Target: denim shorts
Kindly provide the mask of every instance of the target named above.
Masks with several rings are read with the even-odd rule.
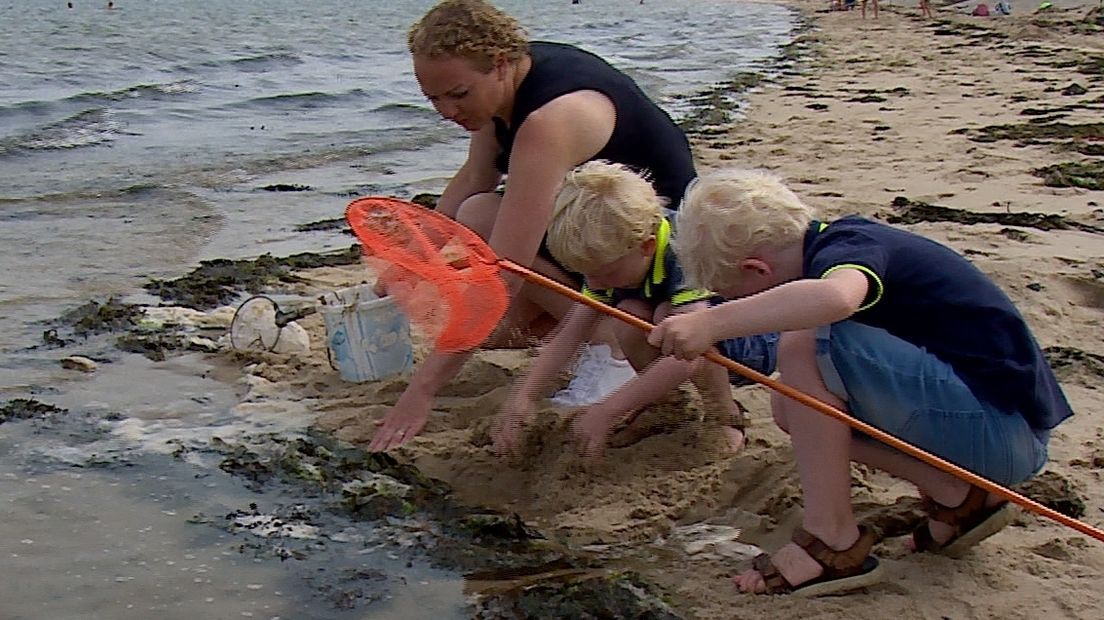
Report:
[[[745,337],[733,338],[716,343],[720,353],[725,357],[766,375],[772,374],[776,370],[779,333],[768,333]],[[734,385],[740,386],[753,384],[754,382],[730,371],[729,380]]]
[[[1024,481],[1040,470],[1047,460],[1048,432],[1032,430],[1024,417],[1017,412],[1002,411],[978,398],[949,365],[926,351],[881,329],[852,321],[845,321],[817,328],[816,356],[819,369],[828,389],[846,403],[851,415],[900,439],[999,484],[1008,485]]]

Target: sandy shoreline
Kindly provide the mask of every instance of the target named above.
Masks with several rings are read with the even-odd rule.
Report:
[[[1050,166],[1097,162],[1104,142],[1104,35],[1077,31],[1074,18],[1086,10],[978,21],[939,13],[937,22],[920,21],[913,7],[885,11],[877,22],[854,13],[813,13],[827,3],[794,1],[814,26],[800,36],[811,51],[797,67],[751,93],[745,119],[723,132],[702,132],[692,136],[701,169],[730,164],[773,169],[829,218],[853,212],[883,219],[908,215],[891,205],[920,202],[958,209],[956,221],[921,221],[904,225],[964,252],[1010,294],[1056,362],[1077,416],[1055,430],[1047,479],[1062,489],[1054,495],[1082,501],[1087,523],[1104,524],[1104,408],[1099,389],[1104,370],[1104,234],[1104,190],[1046,186],[1035,171]],[[717,437],[694,423],[610,453],[605,463],[585,468],[572,458],[554,409],[545,409],[530,442],[527,465],[508,468],[490,453],[487,427],[513,378],[529,359],[524,351],[484,351],[443,391],[426,432],[394,455],[451,485],[460,501],[518,513],[526,522],[579,548],[610,550],[662,589],[685,617],[712,618],[789,616],[843,618],[1040,617],[1097,618],[1104,605],[1104,544],[1048,521],[1028,515],[960,561],[905,553],[902,538],[887,538],[876,549],[889,574],[886,582],[861,595],[814,601],[739,595],[728,579],[751,550],[735,543],[733,527],[744,529],[740,540],[774,549],[800,517],[796,477],[788,444],[770,420],[765,388],[739,388],[734,394],[750,411],[752,444],[737,456],[726,456]],[[318,425],[349,441],[362,442],[404,386],[402,378],[361,385],[342,383],[326,362],[322,322],[316,315],[303,322],[312,336],[311,355],[293,358],[271,355],[251,369],[255,406],[278,408],[296,399],[318,413]],[[857,468],[855,494],[887,534],[900,534],[915,516],[910,486]],[[307,271],[314,292],[333,290],[365,278],[361,268],[329,268]],[[1022,225],[1024,212],[1055,215],[1069,228],[1048,230]],[[913,218],[939,220],[943,215],[918,209]],[[697,407],[689,391],[684,404]]]

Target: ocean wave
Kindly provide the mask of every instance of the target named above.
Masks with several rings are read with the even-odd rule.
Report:
[[[420,105],[404,103],[387,103],[371,109],[371,113],[374,114],[386,115],[388,118],[405,119],[418,122],[429,121],[434,121],[440,118],[436,111],[426,105]]]
[[[0,157],[25,151],[64,150],[98,145],[114,141],[118,136],[127,134],[124,123],[115,119],[112,112],[104,107],[81,112],[57,122],[39,127],[25,133],[0,140]]]
[[[339,106],[346,103],[359,101],[371,95],[363,89],[358,88],[339,93],[316,92],[288,93],[253,98],[224,105],[222,109],[240,109],[244,108],[262,110],[268,109],[281,110],[305,110]]]
[[[193,80],[180,80],[167,83],[140,84],[113,91],[80,93],[54,101],[25,101],[6,106],[0,106],[0,119],[11,116],[22,115],[45,114],[55,109],[60,104],[81,104],[82,106],[101,105],[142,98],[163,99],[167,96],[174,96],[199,92],[200,84]]]
[[[304,61],[295,53],[283,51],[250,56],[201,62],[199,66],[207,69],[212,68],[227,68],[246,73],[259,73],[300,64]],[[188,71],[194,69],[187,67],[182,67],[178,69]]]
[[[84,93],[66,99],[82,103],[107,101],[114,102],[150,96],[189,94],[200,91],[200,84],[193,80],[181,80],[167,83],[140,84],[115,91]]]

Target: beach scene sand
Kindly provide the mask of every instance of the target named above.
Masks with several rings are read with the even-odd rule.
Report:
[[[703,421],[701,400],[689,385],[639,416],[648,436],[615,435],[602,461],[580,460],[566,428],[565,411],[547,403],[527,433],[523,457],[507,463],[491,451],[490,422],[537,349],[480,350],[439,395],[425,431],[387,456],[363,452],[379,420],[407,386],[408,372],[366,382],[345,381],[335,368],[323,312],[306,315],[275,351],[233,347],[225,335],[238,303],[250,293],[267,293],[284,309],[306,307],[328,293],[373,281],[339,215],[344,202],[368,192],[431,200],[447,179],[442,169],[412,180],[325,199],[329,206],[301,219],[327,231],[313,257],[259,264],[247,255],[226,275],[211,264],[178,279],[166,265],[140,305],[98,303],[80,318],[105,322],[139,361],[112,361],[66,342],[69,327],[55,328],[51,364],[69,360],[63,372],[107,381],[108,389],[126,390],[120,372],[150,383],[144,412],[181,400],[180,416],[210,415],[215,409],[252,422],[180,434],[157,450],[190,467],[206,463],[262,494],[251,508],[248,493],[216,477],[225,515],[173,506],[192,526],[218,532],[217,540],[203,542],[212,554],[250,553],[238,592],[267,591],[264,559],[315,566],[370,550],[385,558],[372,569],[341,559],[346,573],[302,588],[309,601],[280,610],[269,600],[247,608],[251,617],[702,618],[1098,618],[1104,605],[1104,542],[1029,512],[958,560],[908,551],[907,536],[923,517],[914,487],[876,471],[853,466],[853,497],[860,520],[877,528],[885,581],[847,596],[812,599],[741,594],[730,580],[755,554],[781,546],[801,517],[800,489],[789,441],[771,420],[767,387],[734,387],[732,396],[749,412],[748,446],[732,455],[722,435]],[[729,165],[771,169],[827,218],[857,213],[920,233],[956,249],[997,282],[1021,310],[1053,365],[1076,415],[1053,431],[1047,468],[1016,491],[1097,529],[1104,526],[1104,123],[1104,11],[1094,2],[1056,0],[1044,11],[1016,1],[1011,16],[972,17],[974,3],[936,6],[935,19],[923,19],[915,3],[881,2],[879,17],[829,9],[828,1],[788,0],[772,4],[793,20],[794,31],[773,55],[694,94],[703,102],[682,117],[701,171]],[[53,421],[60,408],[81,412],[81,398],[11,387],[0,436],[9,448],[69,423]],[[157,387],[157,372],[182,366],[225,389],[181,386],[179,395]],[[111,437],[147,438],[173,422],[145,412]],[[35,496],[24,468],[5,464],[7,495],[29,503]],[[296,174],[268,173],[258,178],[290,188],[326,184],[305,168]],[[242,609],[221,602],[234,588],[200,593],[220,603],[215,617],[241,617]],[[93,617],[144,617],[106,599]],[[43,614],[0,602],[0,618],[63,617]],[[421,360],[431,345],[415,328],[413,354]],[[150,470],[169,480],[186,472],[159,465]],[[0,543],[13,557],[34,545]],[[192,557],[188,579],[209,567]],[[63,484],[57,472],[39,486]],[[303,571],[283,577],[303,584]]]

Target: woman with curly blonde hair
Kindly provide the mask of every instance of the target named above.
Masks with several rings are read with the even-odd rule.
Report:
[[[631,79],[600,58],[575,46],[529,40],[518,21],[482,0],[444,0],[424,15],[409,31],[408,45],[419,87],[441,116],[458,124],[471,133],[467,159],[445,188],[438,202],[438,210],[477,231],[498,254],[564,282],[580,286],[579,278],[555,263],[543,242],[557,192],[567,172],[581,163],[599,158],[622,164],[649,176],[658,194],[675,206],[695,172],[688,142],[681,130]],[[434,353],[418,366],[404,394],[382,421],[370,445],[371,450],[388,450],[405,442],[424,428],[435,393],[457,374],[468,355]],[[627,361],[618,358],[617,342],[608,332],[582,353],[575,376],[587,378],[586,385],[562,395],[560,404],[581,405],[598,400],[635,374]],[[497,333],[535,332],[566,314],[570,301],[509,276],[512,307]],[[505,178],[503,193],[495,192]]]

